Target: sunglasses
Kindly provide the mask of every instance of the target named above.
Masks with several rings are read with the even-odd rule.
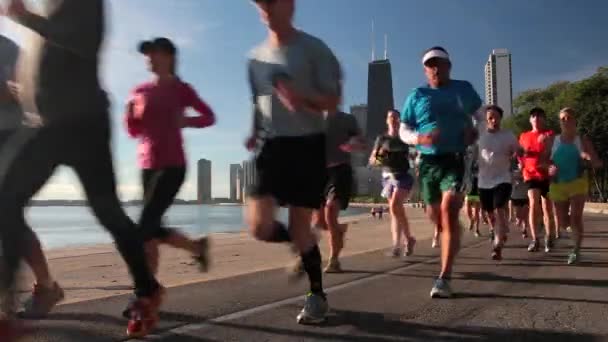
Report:
[[[269,5],[275,4],[276,0],[254,0],[255,3],[263,3]]]

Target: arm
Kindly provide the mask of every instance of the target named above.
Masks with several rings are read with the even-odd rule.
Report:
[[[409,145],[415,145],[420,144],[418,140],[419,135],[416,130],[415,110],[414,101],[415,103],[416,90],[413,90],[409,95],[404,104],[401,114],[401,122],[399,132],[400,139],[405,143]]]
[[[186,85],[186,89],[188,101],[188,105],[197,111],[199,114],[198,116],[190,117],[185,116],[183,127],[198,128],[203,128],[211,126],[215,124],[216,120],[215,115],[213,111],[198,95],[189,85]]]
[[[603,161],[599,158],[591,141],[587,136],[582,136],[581,140],[583,152],[581,156],[582,158],[590,161],[593,168],[599,168],[603,167]]]
[[[9,10],[9,14],[11,18],[39,34],[51,43],[86,58],[91,59],[96,58],[99,48],[100,38],[103,34],[103,4],[102,0],[64,0],[57,10],[48,18],[42,17],[27,10],[23,5],[21,0],[12,0]]]
[[[252,64],[250,60],[248,67],[248,81],[250,86],[251,96],[252,116],[251,125],[251,129],[250,134],[245,143],[246,148],[251,151],[255,148],[256,144],[261,128],[261,119],[262,115],[259,109],[257,102],[257,91],[254,82]]]
[[[465,105],[465,109],[467,113],[471,117],[470,124],[465,130],[465,145],[471,145],[478,139],[479,135],[479,129],[485,127],[485,121],[483,118],[483,113],[480,112],[482,101],[480,97],[471,84],[467,82],[467,92]]]
[[[369,158],[369,164],[372,165],[376,164],[376,157],[378,153],[379,148],[381,143],[381,138],[380,136],[376,138],[376,139]]]

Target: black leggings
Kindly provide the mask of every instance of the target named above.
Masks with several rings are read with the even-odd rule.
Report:
[[[142,170],[142,179],[144,195],[144,204],[139,223],[140,228],[143,232],[144,240],[158,239],[162,240],[170,234],[171,230],[163,226],[162,220],[163,216],[172,204],[184,181],[186,171],[185,167],[169,167],[161,169],[146,169]]]
[[[4,265],[0,290],[10,290],[15,284],[16,273],[23,257],[27,250],[27,233],[29,228],[24,217],[24,209],[33,196],[41,189],[59,165],[70,166],[76,173],[83,187],[90,206],[101,224],[108,230],[115,240],[118,250],[126,263],[135,283],[135,295],[140,296],[151,296],[158,288],[159,284],[150,271],[144,254],[143,241],[134,224],[123,210],[116,192],[116,184],[110,142],[110,127],[109,116],[106,112],[95,116],[87,115],[86,121],[75,123],[51,124],[41,128],[21,128],[12,135],[0,149],[0,216],[2,220],[0,228],[0,235]]]

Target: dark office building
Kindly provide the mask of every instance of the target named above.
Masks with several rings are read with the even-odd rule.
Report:
[[[371,142],[378,135],[386,131],[386,114],[388,110],[394,108],[394,103],[391,65],[389,59],[370,61],[368,72],[368,88],[367,109],[366,136]]]

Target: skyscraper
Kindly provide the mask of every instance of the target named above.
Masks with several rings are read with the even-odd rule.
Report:
[[[255,160],[248,160],[242,162],[243,178],[242,176],[243,184],[242,182],[243,193],[242,197],[244,198],[249,195],[251,186],[255,184],[256,175],[255,164]]]
[[[505,118],[512,115],[512,80],[511,55],[507,49],[494,49],[485,66],[485,89],[486,103],[497,105],[503,109]]]
[[[211,161],[204,159],[200,159],[197,164],[197,197],[198,203],[210,203],[212,198],[211,197]]]
[[[382,60],[376,60],[369,63],[368,74],[367,112],[365,126],[365,133],[368,140],[372,141],[380,134],[386,130],[386,117],[387,111],[394,108],[394,103],[391,64],[387,58]]]
[[[233,201],[237,201],[239,196],[241,192],[238,188],[240,184],[239,183],[239,173],[243,172],[242,171],[242,168],[240,164],[231,164],[230,167],[230,200]]]

